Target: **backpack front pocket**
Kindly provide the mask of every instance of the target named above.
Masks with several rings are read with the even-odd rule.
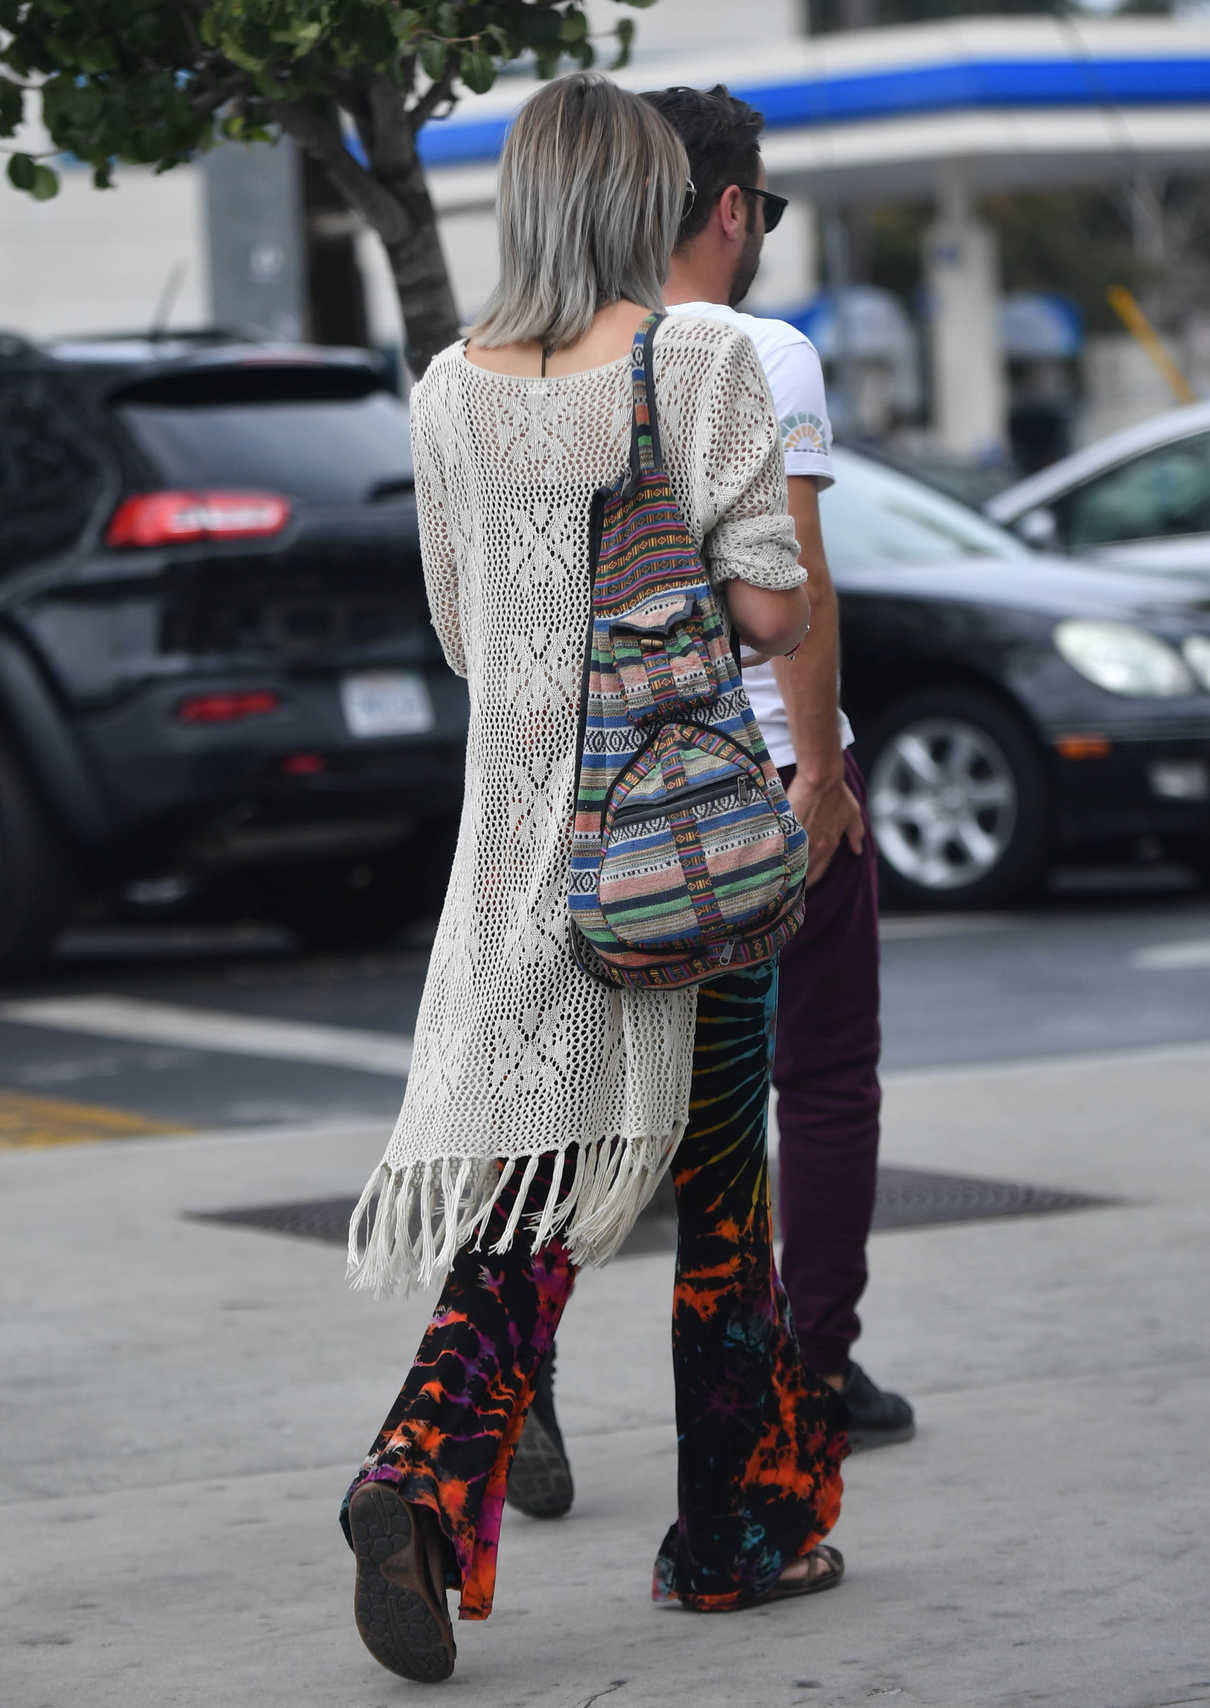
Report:
[[[613,664],[623,690],[628,715],[636,725],[655,717],[665,718],[713,701],[720,689],[709,655],[707,613],[712,597],[707,587],[697,591],[656,594],[608,624]]]
[[[598,895],[603,921],[616,938],[632,949],[650,951],[702,948],[773,916],[784,902],[787,886],[786,836],[781,817],[769,798],[761,768],[740,746],[715,730],[677,722],[663,726],[616,780],[605,811]]]

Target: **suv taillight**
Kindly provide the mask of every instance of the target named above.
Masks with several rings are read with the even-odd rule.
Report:
[[[282,530],[290,515],[289,501],[277,495],[257,492],[219,491],[166,491],[135,495],[121,502],[106,531],[106,544],[111,548],[152,547],[209,540],[240,539],[270,536]]]

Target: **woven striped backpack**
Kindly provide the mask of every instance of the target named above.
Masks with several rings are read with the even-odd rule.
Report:
[[[661,315],[651,314],[636,331],[632,363],[633,414],[630,468],[614,487],[598,490],[591,511],[592,612],[582,688],[569,904],[573,944],[581,969],[603,983],[624,988],[672,989],[704,981],[722,969],[749,968],[773,957],[802,921],[807,839],[791,810],[747,698],[720,602],[676,502],[661,455],[653,385],[652,346]]]

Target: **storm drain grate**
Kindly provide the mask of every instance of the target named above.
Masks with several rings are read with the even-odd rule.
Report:
[[[1024,1217],[1069,1212],[1107,1205],[1113,1200],[1049,1187],[886,1165],[879,1172],[874,1227],[882,1231],[1010,1217]]]
[[[186,1212],[186,1219],[241,1227],[344,1245],[347,1241],[349,1220],[357,1200],[352,1197],[338,1197],[294,1203],[274,1204],[199,1212]]]
[[[357,1200],[351,1196],[292,1203],[273,1204],[208,1211],[183,1212],[185,1219],[205,1223],[226,1225],[343,1245],[347,1242],[349,1221]],[[670,1203],[667,1214],[657,1202],[639,1221],[627,1241],[622,1255],[636,1255],[675,1246],[675,1220]]]
[[[887,1165],[880,1170],[874,1229],[892,1230],[993,1219],[1063,1213],[1103,1206],[1112,1200],[1052,1188]],[[347,1238],[348,1222],[356,1201],[352,1196],[188,1213],[186,1218],[344,1245]],[[670,1247],[676,1242],[670,1182],[635,1228],[622,1255],[637,1255]]]

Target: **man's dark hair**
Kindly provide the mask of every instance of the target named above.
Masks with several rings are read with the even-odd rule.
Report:
[[[653,104],[679,135],[685,147],[696,193],[678,231],[677,246],[697,235],[708,222],[711,211],[725,189],[732,184],[753,185],[760,162],[759,137],[764,125],[763,115],[720,84],[708,91],[681,86],[645,92],[643,98]]]

